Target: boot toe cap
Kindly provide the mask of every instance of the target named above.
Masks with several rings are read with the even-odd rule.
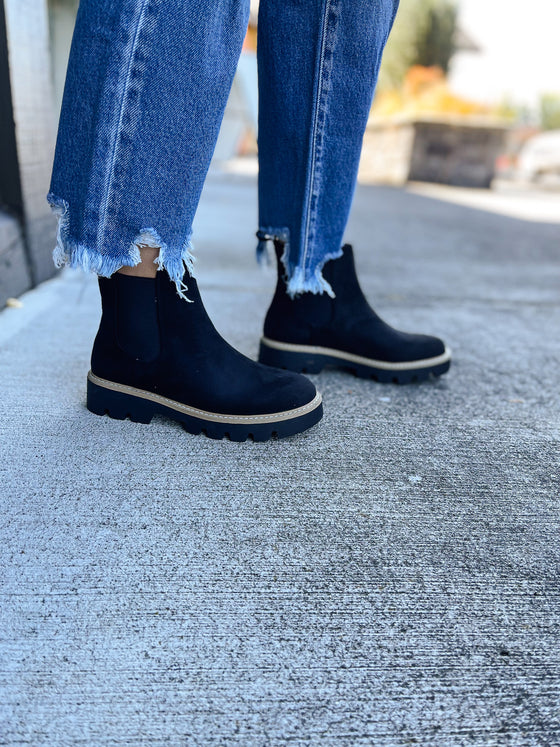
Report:
[[[416,360],[434,358],[441,356],[445,353],[446,347],[443,341],[437,337],[426,335],[410,335],[410,345],[408,353],[409,359]]]
[[[262,391],[268,391],[269,395],[266,406],[269,411],[287,411],[306,406],[316,398],[317,390],[314,384],[306,377],[297,373],[263,366],[267,374],[266,378],[269,380],[269,385]]]

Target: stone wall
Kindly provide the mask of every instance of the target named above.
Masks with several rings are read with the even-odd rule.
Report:
[[[365,182],[378,182],[401,185],[409,181],[423,181],[470,187],[489,188],[494,175],[496,159],[504,145],[506,128],[500,124],[488,123],[468,123],[420,119],[369,123],[366,131],[360,169],[360,181]]]

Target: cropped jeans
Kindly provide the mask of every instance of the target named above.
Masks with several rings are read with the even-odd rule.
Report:
[[[81,0],[73,40],[62,107],[49,200],[60,221],[54,260],[109,276],[121,267],[140,262],[139,244],[160,248],[157,264],[168,272],[182,295],[184,270],[192,273],[192,224],[217,138],[248,22],[250,0]],[[339,256],[355,186],[362,141],[383,51],[399,0],[261,0],[258,22],[259,122],[259,226],[260,250],[272,238],[284,242],[283,260],[290,294],[332,292],[321,271],[325,262]]]

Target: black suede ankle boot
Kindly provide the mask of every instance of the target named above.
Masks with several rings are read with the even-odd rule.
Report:
[[[109,278],[99,278],[102,303],[102,318],[93,348],[88,384],[87,407],[96,414],[148,423],[154,414],[163,414],[181,422],[188,432],[196,434],[202,432],[213,438],[229,437],[233,441],[244,441],[249,437],[263,442],[273,436],[284,437],[303,431],[319,421],[322,415],[321,397],[311,382],[303,376],[267,367],[245,357],[229,345],[217,332],[204,309],[195,279],[186,277],[188,302],[179,297],[174,284],[165,272],[158,272],[156,279],[133,277],[118,273]]]
[[[268,365],[300,372],[317,373],[327,365],[347,369],[361,377],[372,378],[381,382],[407,383],[441,375],[449,369],[451,352],[437,337],[400,332],[387,325],[370,307],[361,289],[356,275],[352,247],[345,244],[342,257],[325,263],[323,275],[334,291],[335,297],[305,293],[292,299],[287,295],[280,258],[283,248],[282,243],[274,242],[278,265],[278,281],[274,297],[265,320],[263,337],[261,341],[259,360]]]

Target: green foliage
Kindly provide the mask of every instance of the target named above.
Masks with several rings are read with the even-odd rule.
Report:
[[[560,94],[545,94],[541,96],[540,105],[540,123],[542,128],[546,130],[560,129]]]
[[[509,96],[505,96],[496,106],[493,113],[498,117],[506,121],[510,124],[514,124],[518,126],[536,126],[535,114],[527,104],[520,104]]]
[[[401,0],[401,5],[385,51],[380,73],[379,84],[381,89],[397,88],[401,85],[408,69],[413,65],[439,66],[447,73],[456,48],[455,42],[458,10],[457,0]]]
[[[418,29],[416,43],[416,51],[417,59],[415,64],[427,66],[439,66],[447,75],[452,56],[455,52],[455,44],[454,40],[457,22],[457,8],[453,2],[435,2],[431,1],[431,7],[427,8],[424,20],[424,27]]]

